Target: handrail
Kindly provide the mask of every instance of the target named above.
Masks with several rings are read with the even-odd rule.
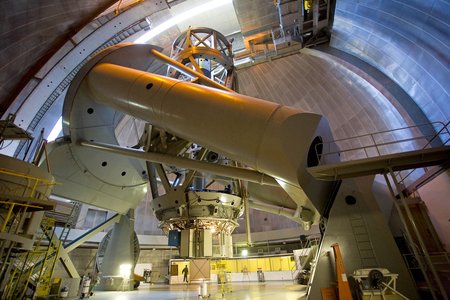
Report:
[[[447,138],[442,139],[442,144],[447,145],[450,141],[450,134],[448,128],[450,121],[446,123],[438,121],[429,123],[410,126],[387,130],[367,134],[325,142],[319,143],[315,145],[315,149],[317,160],[321,162],[325,156],[334,155],[339,155],[343,153],[353,152],[363,150],[366,158],[383,155],[380,152],[381,148],[391,145],[417,141],[425,139],[427,141],[421,149],[427,148],[438,137],[443,136]],[[408,135],[414,137],[408,137],[388,142],[377,143],[375,140],[384,134],[391,134],[402,131],[407,131]],[[413,130],[422,127],[434,127],[438,125],[443,127],[436,133],[431,135],[425,135],[415,136]],[[358,141],[363,146],[353,147],[349,149],[338,149],[334,151],[325,152],[325,148],[331,150],[333,146],[347,142]],[[377,155],[369,155],[367,150],[375,148]],[[370,140],[369,145],[365,141]]]
[[[34,177],[24,173],[16,172],[16,171],[4,168],[0,168],[0,173],[5,173],[3,174],[11,175],[19,177],[21,177],[29,179],[38,180],[44,182],[48,182],[54,185],[57,184],[54,180],[51,180]]]
[[[449,129],[450,121],[444,122],[439,121],[429,123],[421,124],[376,132],[327,142],[319,143],[315,145],[315,149],[317,160],[320,164],[325,162],[324,158],[331,155],[338,156],[348,153],[350,157],[342,161],[348,161],[358,159],[363,159],[377,157],[387,154],[400,153],[401,149],[393,149],[392,146],[397,145],[398,148],[401,144],[407,143],[407,146],[419,150],[431,148],[433,143],[440,138],[439,144],[447,147],[450,143],[450,136]],[[405,185],[406,179],[420,176],[419,171],[426,173],[428,169],[425,167],[412,169],[409,171],[401,171],[394,173],[399,184]],[[439,125],[440,129],[433,134],[419,134],[418,131],[422,132],[424,127],[433,128],[434,132]],[[397,139],[396,135],[402,131],[404,136]],[[392,140],[383,143],[383,137]],[[357,142],[360,146],[351,147]],[[346,142],[351,145],[345,147]],[[425,143],[419,142],[423,140],[427,141]],[[377,140],[382,140],[378,144]],[[384,149],[387,153],[382,153]],[[416,176],[411,175],[416,174]]]
[[[29,183],[25,186],[23,186],[25,191],[26,190],[30,190],[28,197],[34,198],[36,190],[37,189],[39,185],[40,186],[46,187],[45,194],[48,190],[48,189],[57,184],[54,180],[51,180],[35,177],[28,174],[22,173],[12,170],[4,168],[0,168],[0,174],[3,174],[13,176],[30,180],[32,185],[30,188]]]
[[[425,147],[429,145],[433,140],[435,138],[439,136],[441,132],[445,130],[447,135],[449,135],[449,132],[448,127],[450,123],[450,121],[448,121],[448,122],[444,124],[443,122],[435,122],[435,123],[442,124],[443,127],[438,131],[435,135],[425,146]],[[448,142],[450,138],[446,140],[446,142],[444,142],[444,145]],[[434,124],[433,123],[429,123],[432,124]]]
[[[445,124],[442,123],[443,127],[439,130],[433,138],[428,141],[428,143],[422,148],[425,148],[431,144],[433,140],[437,137],[445,130],[446,130],[446,134],[449,135],[448,125],[450,124],[450,121]],[[416,168],[411,170],[408,174],[403,177],[401,176],[401,172],[397,172],[396,175],[397,178],[397,173],[400,179],[398,182],[401,184],[403,184],[408,177],[417,170],[420,169],[424,169],[426,173],[427,170],[429,170],[425,167],[422,168]],[[443,143],[445,146],[448,142],[450,138]]]
[[[34,205],[18,203],[1,201],[0,202],[2,204],[10,205],[10,206],[5,217],[4,216],[3,222],[0,229],[0,232],[5,232],[7,225],[12,214],[13,210],[16,205],[19,206],[29,208],[27,207],[42,209],[42,207]]]
[[[447,132],[447,135],[449,132],[447,126],[449,125],[450,121],[446,123],[445,123],[441,121],[434,121],[436,122],[425,123],[409,126],[392,129],[375,132],[362,135],[353,137],[340,139],[329,142],[328,143],[338,142],[341,141],[368,136],[371,136],[376,134],[391,133],[395,131],[398,131],[408,129],[417,128],[425,126],[431,126],[429,125],[439,124],[443,126],[443,127],[439,132],[446,128]],[[438,134],[436,134],[432,136],[436,136]]]

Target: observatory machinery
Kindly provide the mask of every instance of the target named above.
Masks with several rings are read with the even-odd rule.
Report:
[[[231,45],[222,34],[207,28],[192,28],[182,34],[172,45],[172,58],[163,55],[157,47],[149,45],[120,44],[106,49],[95,56],[81,68],[68,90],[63,111],[63,128],[65,137],[56,142],[50,158],[58,168],[54,168],[53,175],[62,184],[54,188],[55,194],[116,211],[128,217],[128,223],[121,221],[120,239],[133,238],[133,210],[144,196],[149,181],[153,198],[152,207],[162,229],[169,234],[169,240],[175,245],[180,245],[180,255],[184,257],[227,257],[232,255],[231,234],[253,191],[249,184],[263,187],[255,191],[282,191],[290,200],[278,206],[288,207],[290,211],[286,216],[308,228],[319,221],[322,214],[330,217],[322,242],[322,250],[338,241],[343,253],[353,258],[346,261],[349,270],[361,269],[368,265],[386,267],[399,275],[399,287],[414,298],[412,282],[388,228],[370,192],[373,179],[346,179],[342,181],[321,181],[314,178],[307,169],[322,164],[340,162],[334,143],[322,143],[333,140],[327,120],[323,116],[233,92],[235,81]],[[131,145],[120,145],[114,133],[115,127],[125,115],[146,122],[141,138]],[[326,258],[320,257],[310,295],[315,299],[320,293],[320,287],[334,280]],[[362,258],[358,241],[354,238],[352,221],[355,217],[360,218],[369,239],[371,258]],[[132,242],[118,243],[112,233],[111,240],[115,245],[128,245],[128,251],[111,251],[108,262],[111,275],[127,254],[129,263],[134,260]],[[336,155],[321,155],[325,151]]]
[[[180,257],[233,257],[233,251],[231,234],[238,225],[237,218],[242,215],[246,198],[246,187],[244,181],[207,172],[202,172],[165,164],[148,163],[148,168],[152,197],[152,208],[164,232],[169,234],[169,245],[180,247]],[[173,42],[170,60],[156,52],[153,53],[168,64],[167,76],[182,81],[191,82],[193,74],[200,85],[203,80],[211,86],[231,92],[234,81],[234,72],[232,48],[228,40],[220,33],[209,28],[190,28],[184,32]],[[149,126],[141,140],[144,151],[171,154],[199,161],[204,161],[222,166],[237,166],[237,162],[188,140],[182,139],[158,127]],[[162,184],[162,194],[157,187],[156,177]]]
[[[231,88],[234,84],[234,71],[231,45],[222,34],[207,28],[195,28],[184,32],[172,45],[172,59],[162,54],[155,46],[123,44],[106,49],[90,60],[79,72],[68,91],[63,112],[64,139],[59,139],[51,155],[56,165],[66,165],[53,173],[63,184],[55,189],[55,194],[113,210],[125,214],[143,198],[147,181],[149,180],[153,198],[152,207],[165,232],[186,230],[187,239],[199,238],[200,234],[212,239],[208,250],[190,250],[182,255],[188,257],[231,256],[231,233],[237,225],[236,219],[242,214],[248,192],[245,183],[252,182],[263,185],[268,189],[283,190],[290,196],[290,202],[283,205],[292,211],[290,218],[304,225],[307,229],[320,218],[320,211],[324,210],[332,195],[335,183],[314,180],[305,168],[318,163],[314,146],[324,139],[331,140],[331,135],[327,121],[322,116],[235,93]],[[147,121],[141,138],[130,149],[119,144],[113,129],[125,114]],[[158,70],[167,70],[166,76],[155,75]]]

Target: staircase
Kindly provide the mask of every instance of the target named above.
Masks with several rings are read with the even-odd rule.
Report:
[[[431,259],[435,268],[444,287],[445,291],[448,297],[450,294],[450,253],[446,252],[433,252],[435,253],[430,253]]]
[[[33,250],[29,251],[19,251],[16,256],[10,257],[10,270],[11,274],[5,287],[1,299],[22,299],[26,297],[45,297],[49,294],[51,285],[51,279],[58,255],[60,244],[53,239],[54,233],[54,220],[44,217],[41,223],[40,228],[37,234]]]
[[[293,281],[297,283],[306,285],[308,283],[310,275],[312,271],[315,266],[315,262],[317,258],[321,236],[310,236],[305,239],[302,243],[302,248],[300,249],[294,250],[294,257],[298,256],[298,261],[296,258],[296,264],[291,270],[292,277]]]
[[[45,216],[55,219],[55,225],[62,228],[58,238],[65,246],[68,242],[68,237],[70,233],[71,229],[75,227],[81,208],[82,204],[76,201],[71,201],[70,203],[63,205],[59,204],[56,206],[54,211],[46,211]],[[68,209],[70,211],[67,213]]]

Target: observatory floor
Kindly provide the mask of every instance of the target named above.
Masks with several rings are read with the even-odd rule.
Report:
[[[208,288],[209,298],[205,297],[204,299],[221,299],[240,300],[263,299],[272,300],[276,299],[291,300],[298,300],[305,299],[306,286],[298,285],[294,284],[290,281],[279,281],[275,282],[267,282],[263,283],[255,282],[247,282],[231,283],[224,286],[225,292],[222,296],[222,285],[215,283],[209,283]],[[126,292],[95,292],[91,298],[97,300],[131,300],[150,299],[167,300],[198,299],[203,299],[197,295],[199,295],[200,283],[191,283],[188,285],[159,285],[141,284],[138,290]]]

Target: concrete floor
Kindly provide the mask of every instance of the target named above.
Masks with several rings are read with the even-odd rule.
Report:
[[[252,300],[256,299],[261,300],[267,299],[268,300],[300,300],[305,299],[306,286],[295,285],[290,282],[271,282],[261,283],[252,282],[248,283],[236,283],[230,284],[226,287],[233,289],[231,292],[225,292],[222,296],[221,285],[214,283],[208,284],[208,290],[211,296],[204,299],[218,299],[241,300]],[[138,290],[127,292],[95,292],[90,299],[99,300],[127,300],[152,299],[165,300],[202,299],[198,297],[200,284],[192,283],[188,285],[156,285],[142,284]]]

